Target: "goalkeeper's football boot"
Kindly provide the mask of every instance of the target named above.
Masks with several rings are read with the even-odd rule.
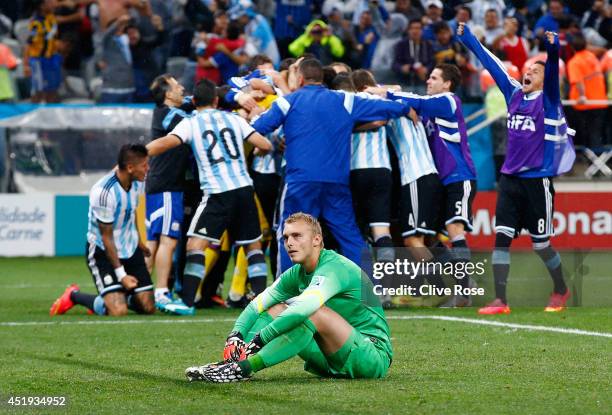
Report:
[[[236,363],[232,362],[227,363],[219,362],[217,363],[212,363],[202,366],[190,367],[186,369],[185,374],[187,378],[190,382],[195,381],[207,381],[217,383],[224,383],[235,382],[244,380],[248,380],[251,376],[243,373],[241,368]]]
[[[195,315],[195,307],[191,306],[191,307],[188,306],[180,299],[172,301],[168,304],[166,304],[158,309],[163,312],[170,314],[184,316],[191,316]]]
[[[50,316],[60,315],[65,313],[72,308],[74,304],[70,297],[71,297],[72,292],[81,290],[77,284],[71,284],[58,299],[55,300],[51,307],[49,312]]]
[[[509,306],[497,297],[494,301],[483,307],[478,310],[478,314],[485,315],[506,314],[510,314],[511,311]]]
[[[203,372],[204,380],[215,383],[224,383],[237,382],[247,380],[251,378],[251,374],[248,375],[244,373],[241,367],[236,363],[230,363],[223,365],[209,368]]]
[[[559,312],[563,311],[566,307],[566,303],[570,296],[570,291],[568,288],[564,294],[552,293],[550,297],[548,305],[544,309],[545,312]]]

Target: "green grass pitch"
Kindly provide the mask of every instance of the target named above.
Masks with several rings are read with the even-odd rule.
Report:
[[[238,312],[230,310],[200,310],[195,318],[175,318],[163,315],[145,317],[134,315],[119,319],[88,316],[82,308],[75,308],[66,315],[51,319],[48,315],[50,304],[69,282],[79,282],[84,291],[94,291],[93,285],[82,258],[34,259],[0,259],[0,413],[32,413],[229,414],[481,414],[591,414],[612,413],[612,338],[481,325],[458,321],[444,321],[418,317],[445,316],[612,333],[612,309],[604,307],[574,307],[561,314],[544,314],[541,307],[514,307],[511,315],[486,318],[478,317],[473,309],[449,310],[431,309],[389,311],[395,357],[387,379],[351,381],[317,378],[303,371],[298,358],[259,373],[249,382],[227,385],[188,383],[183,374],[185,367],[219,359],[224,338]],[[9,396],[64,396],[67,400],[64,408],[14,408],[6,403]],[[592,302],[596,303],[612,293],[591,293],[610,286],[595,277],[580,281]],[[523,286],[519,270],[514,289],[510,281],[510,297],[519,297]],[[550,289],[543,277],[536,281],[537,291]],[[545,295],[531,300],[545,302]],[[9,326],[6,322],[29,323]]]

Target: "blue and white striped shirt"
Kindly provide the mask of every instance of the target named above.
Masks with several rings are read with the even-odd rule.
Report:
[[[272,133],[267,134],[266,136],[273,146],[273,150],[264,155],[257,155],[253,157],[252,166],[253,171],[262,174],[281,174],[281,166],[283,154],[279,149],[279,144],[282,137],[282,126]]]
[[[198,166],[201,189],[208,194],[213,194],[225,192],[252,185],[252,180],[248,174],[243,142],[255,131],[245,120],[238,115],[214,109],[207,109],[199,112],[193,117],[183,119],[173,130],[170,134],[175,135],[191,147]]]
[[[135,214],[137,208],[139,195],[144,194],[144,182],[133,181],[131,187],[127,192],[122,186],[113,170],[97,182],[91,189],[89,199],[89,219],[87,239],[90,243],[95,243],[100,249],[105,250],[98,222],[113,225],[113,237],[119,258],[124,259],[130,258],[138,248],[139,236],[136,225]]]
[[[351,170],[375,168],[386,168],[391,170],[390,159],[386,141],[387,139],[386,129],[384,126],[375,130],[356,132],[352,133],[351,146]]]
[[[388,136],[396,152],[401,176],[401,185],[404,186],[414,181],[423,176],[434,173],[438,173],[430,150],[426,133],[423,125],[420,121],[416,126],[413,121],[404,116],[390,120],[386,128]]]

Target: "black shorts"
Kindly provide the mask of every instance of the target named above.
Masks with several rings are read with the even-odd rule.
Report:
[[[256,172],[252,172],[251,176],[253,181],[253,185],[263,211],[269,226],[272,228],[274,220],[274,215],[277,201],[280,190],[281,177],[275,173],[269,173],[265,174]]]
[[[94,243],[86,242],[86,259],[96,287],[100,296],[103,296],[109,293],[119,291],[124,291],[124,287],[115,275],[113,266],[110,262],[104,250],[99,247]],[[153,290],[153,284],[149,273],[145,263],[144,256],[140,248],[137,248],[133,255],[127,259],[120,259],[121,263],[124,267],[127,275],[134,276],[138,281],[138,286],[132,291],[136,293]]]
[[[385,168],[373,168],[369,169],[359,169],[350,171],[350,185],[355,213],[357,220],[360,225],[377,226],[390,226],[390,212],[392,181],[392,175],[390,170]]]
[[[477,189],[475,180],[464,180],[466,181],[455,182],[444,186],[443,223],[443,227],[449,224],[460,222],[464,224],[466,231],[471,231],[473,218],[472,207],[473,201],[475,197]]]
[[[551,178],[520,178],[502,174],[498,185],[498,198],[496,208],[496,232],[503,233],[511,237],[518,237],[522,229],[527,229],[532,238],[544,239],[554,235],[553,224],[554,200],[555,191]]]
[[[193,217],[187,235],[191,237],[195,237],[208,240],[219,245],[223,233],[226,229],[235,244],[244,245],[257,241],[262,237],[257,207],[255,201],[255,194],[252,186],[247,186],[225,192],[204,196]]]
[[[441,203],[443,192],[443,187],[437,174],[428,174],[417,179],[401,187],[400,212],[400,220],[402,237],[408,237],[418,235],[436,235],[439,227],[439,220]]]

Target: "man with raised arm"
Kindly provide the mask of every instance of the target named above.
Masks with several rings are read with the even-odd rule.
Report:
[[[492,258],[496,300],[479,310],[479,314],[509,314],[510,310],[506,296],[506,287],[510,264],[509,249],[513,239],[519,235],[523,227],[530,232],[534,250],[546,265],[554,284],[553,292],[545,311],[558,312],[563,310],[570,293],[564,281],[560,255],[550,246],[550,238],[553,234],[553,202],[554,196],[553,177],[568,171],[574,162],[575,154],[571,137],[573,131],[567,126],[561,103],[558,78],[559,43],[557,34],[546,31],[547,62],[538,61],[531,65],[523,78],[522,86],[507,73],[503,64],[488,50],[482,45],[464,24],[460,22],[457,32],[459,38],[477,57],[491,74],[504,95],[508,108],[508,140],[506,156],[501,172],[496,210],[496,240]]]

